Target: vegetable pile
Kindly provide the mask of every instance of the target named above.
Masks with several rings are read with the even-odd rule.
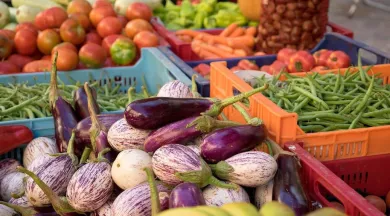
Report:
[[[11,26],[0,30],[0,59],[6,59],[0,63],[0,74],[6,74],[24,72],[35,72],[50,71],[54,51],[59,51],[59,59],[56,65],[60,71],[68,71],[77,69],[111,67],[133,65],[139,57],[141,47],[157,47],[162,43],[149,22],[152,16],[152,10],[145,3],[126,1],[115,1],[115,8],[109,0],[97,0],[92,4],[85,0],[63,1],[64,7],[49,0],[32,1],[16,0],[12,3],[15,8],[9,8],[0,3],[0,10],[16,10],[16,18],[18,25],[15,20]]]

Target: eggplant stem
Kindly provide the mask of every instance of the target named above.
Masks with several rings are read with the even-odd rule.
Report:
[[[272,148],[272,144],[270,143],[268,139],[266,140],[265,141],[265,142],[267,146],[269,153],[271,156],[274,156]]]
[[[241,106],[237,104],[233,104],[233,106],[239,113],[240,111],[240,113],[248,123],[249,124],[253,126],[258,126],[262,124],[262,120],[256,117],[257,118],[251,118],[251,117],[247,111]]]
[[[227,121],[228,120],[227,116],[223,113],[221,113],[220,116],[221,117],[223,121]]]
[[[191,85],[192,89],[191,88],[193,96],[195,98],[199,98],[203,97],[199,94],[196,82],[196,78],[199,76],[195,74],[193,75],[192,76],[192,87]]]
[[[238,189],[237,185],[229,183],[225,183],[216,178],[217,177],[211,176],[208,181],[209,184],[212,185],[223,188],[230,189]]]
[[[23,191],[18,194],[12,193],[11,192],[11,197],[15,199],[18,199],[24,196],[25,192],[26,191]]]
[[[111,151],[111,149],[110,148],[107,148],[103,149],[103,150],[99,152],[97,159],[96,158],[95,162],[105,162],[109,163],[109,160],[104,157],[105,154]]]
[[[156,186],[154,174],[152,170],[149,168],[148,167],[144,168],[144,172],[145,171],[147,175],[147,179],[150,187],[150,193],[151,199],[152,211],[151,216],[156,216],[160,211],[160,203],[159,199],[157,186]]]
[[[25,207],[9,203],[2,201],[0,201],[0,205],[3,205],[13,209],[14,210],[19,213],[23,215],[23,216],[28,215],[38,215],[39,212],[34,209],[35,208],[29,207]]]
[[[133,95],[135,91],[135,89],[132,85],[128,90],[127,92],[128,98],[128,104],[130,104],[133,100]]]
[[[58,52],[56,51],[54,55],[54,58],[52,64],[51,76],[50,85],[50,94],[49,96],[50,100],[50,104],[52,108],[55,104],[56,99],[57,100],[59,95],[58,92],[57,74],[57,68],[56,64],[58,56]]]
[[[148,92],[146,87],[145,86],[141,86],[141,88],[143,92],[145,98],[149,98],[150,96]]]
[[[208,133],[215,129],[226,128],[226,127],[239,126],[243,124],[241,124],[236,122],[228,121],[222,121],[215,119],[212,117],[205,115],[197,118],[186,126],[186,128],[192,127],[195,126],[195,129],[204,133]]]
[[[72,160],[73,165],[77,166],[78,162],[78,158],[77,157],[74,153],[75,134],[75,130],[73,130],[71,136],[71,137],[68,143],[67,149],[67,153]]]
[[[229,177],[229,173],[233,172],[234,170],[234,168],[228,164],[228,163],[224,161],[221,161],[216,164],[212,166],[210,166],[214,174],[218,177],[222,179],[227,180]]]
[[[87,160],[91,152],[91,148],[87,147],[84,149],[84,150],[80,159],[80,163],[79,163],[80,165],[84,163],[86,163]]]

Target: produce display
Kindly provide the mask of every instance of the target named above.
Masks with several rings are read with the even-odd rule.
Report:
[[[145,3],[126,1],[116,1],[114,6],[109,0],[98,0],[91,3],[86,0],[62,1],[58,4],[50,0],[40,0],[38,4],[34,1],[25,1],[16,0],[12,1],[14,8],[10,8],[1,1],[0,6],[0,11],[2,15],[0,21],[0,31],[0,58],[6,60],[0,62],[0,74],[7,74],[23,72],[35,72],[50,71],[54,51],[59,51],[59,58],[56,65],[60,71],[68,71],[78,69],[122,66],[133,65],[139,57],[140,49],[144,47],[156,47],[162,43],[149,22],[152,16],[152,9]],[[15,11],[16,18],[12,21],[10,11]]]

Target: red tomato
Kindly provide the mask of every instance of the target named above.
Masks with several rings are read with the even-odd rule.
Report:
[[[0,29],[0,35],[2,35],[10,39],[11,40],[13,40],[15,36],[16,32],[11,30],[4,29]]]
[[[242,59],[244,60],[240,60],[237,65],[239,67],[245,70],[259,70],[259,67],[255,64],[257,63],[254,63],[246,59]]]
[[[72,14],[79,13],[84,14],[88,16],[89,14],[92,9],[92,7],[88,1],[84,0],[74,0],[70,2],[67,7],[67,12],[68,14]]]
[[[36,35],[38,35],[38,31],[37,27],[32,23],[30,22],[26,22],[24,23],[18,24],[15,29],[15,32],[17,32],[22,29],[27,29],[36,33]]]
[[[37,42],[37,37],[34,32],[31,31],[26,29],[21,29],[16,33],[14,41],[15,43],[15,47],[18,53],[24,55],[29,55],[33,54],[36,50],[37,49],[37,45],[36,40]]]
[[[313,68],[312,67],[311,71],[315,71],[316,72],[326,70],[330,69],[329,68],[325,66],[317,66]]]
[[[78,51],[76,47],[71,43],[67,42],[62,42],[64,43],[61,43],[57,45],[53,48],[51,54],[53,55],[56,51],[57,53],[59,49],[69,49],[77,53]]]
[[[315,60],[316,65],[319,66],[326,66],[327,64],[327,60],[329,56],[332,52],[332,51],[326,49],[322,49],[318,51],[316,51],[313,55],[313,56]]]
[[[112,57],[108,57],[105,62],[104,65],[104,67],[114,67],[119,66],[115,64],[115,62],[110,58]]]
[[[50,28],[59,28],[62,24],[64,21],[68,19],[68,15],[64,9],[57,7],[53,7],[40,12],[35,18],[35,26],[40,30],[44,30]]]
[[[9,61],[0,61],[0,74],[9,74],[16,73],[20,72],[20,70],[18,66]]]
[[[305,51],[299,51],[297,52],[291,56],[290,61],[288,65],[288,69],[291,73],[300,72],[307,72],[311,70],[315,65],[315,61],[314,58],[309,52]]]
[[[52,59],[51,55],[46,55],[42,57],[41,60],[47,60],[51,61],[51,57]]]
[[[153,29],[150,23],[142,19],[135,19],[128,22],[125,28],[125,32],[128,37],[132,39],[136,36],[135,35],[142,31],[148,31],[152,32],[153,30]]]
[[[384,213],[386,212],[386,205],[385,201],[380,198],[380,197],[372,195],[369,195],[365,197],[366,200],[374,206],[380,211]]]
[[[267,72],[268,73],[272,75],[274,74],[271,73],[271,69],[270,65],[265,65],[261,67],[260,70],[261,71]]]
[[[235,66],[229,69],[233,72],[235,72],[240,70],[244,70],[242,68],[238,66]],[[207,73],[203,73],[202,75],[202,72],[198,72],[203,76],[207,75],[211,72],[210,71]],[[200,71],[200,69],[197,70]]]
[[[61,37],[65,42],[69,42],[75,45],[78,45],[83,43],[85,39],[85,31],[84,29],[79,22],[73,19],[68,19],[61,25],[60,29],[60,33]]]
[[[77,52],[75,52],[70,49],[59,49],[58,52],[58,56],[56,66],[57,64],[57,69],[61,71],[67,71],[75,69],[78,65],[79,60]],[[53,62],[55,55],[52,55],[52,57],[51,61]]]
[[[23,69],[23,72],[29,73],[36,72],[47,72],[51,71],[52,65],[51,61],[49,60],[35,60],[37,61],[33,61],[25,65]]]
[[[106,52],[109,57],[110,55],[110,48],[112,45],[116,40],[116,39],[121,38],[126,38],[125,36],[121,35],[111,35],[106,37],[105,37],[102,42],[102,46]]]
[[[350,66],[350,60],[349,56],[342,51],[335,51],[331,53],[328,58],[327,63],[326,65],[331,69],[333,69],[346,68]]]
[[[270,67],[270,74],[275,75],[276,75],[282,72],[288,72],[288,69],[287,64],[286,64],[283,62],[279,60],[277,60],[271,64]]]
[[[80,13],[73,13],[75,14],[71,14],[69,17],[78,21],[84,29],[84,30],[88,31],[87,30],[90,28],[91,24],[89,19],[87,15]]]
[[[3,35],[0,35],[0,59],[4,59],[11,55],[13,48],[14,45],[12,40],[7,37]]]
[[[103,47],[93,43],[88,43],[81,47],[81,48],[79,52],[79,58],[80,60],[86,67],[91,68],[99,68],[103,66],[105,62],[107,57],[106,53],[103,48]]]
[[[108,6],[112,7],[112,4],[107,0],[96,0],[94,4],[93,3],[93,8],[104,7]]]
[[[280,50],[277,54],[277,60],[284,62],[285,64],[289,64],[290,57],[295,53],[298,52],[294,49],[288,48],[284,48]]]
[[[129,5],[126,11],[126,16],[128,20],[141,19],[143,19],[149,22],[152,16],[152,11],[149,7],[149,6],[144,3],[140,2],[136,2]]]
[[[120,34],[122,30],[122,24],[120,20],[116,17],[107,17],[102,20],[99,23],[97,27],[97,31],[101,37],[104,37],[102,38],[109,36],[109,35]]]
[[[90,32],[86,35],[86,39],[85,43],[94,43],[100,45],[102,44],[102,39],[99,35],[98,33],[94,32]]]
[[[128,22],[127,18],[125,16],[119,15],[117,17],[121,23],[122,25],[123,30]]]
[[[29,55],[29,56],[35,60],[40,60],[43,56],[41,52],[37,49],[36,50],[33,54]]]
[[[47,29],[45,30],[40,32],[38,36],[37,41],[38,48],[43,54],[48,55],[49,55],[54,47],[60,43],[61,43],[61,39],[59,34],[55,31],[51,29]]]
[[[29,56],[27,56],[16,54],[11,54],[13,55],[9,56],[7,60],[17,66],[18,66],[18,68],[22,69],[26,64],[32,61],[34,61],[34,59]]]
[[[101,7],[95,8],[90,12],[89,16],[90,20],[93,25],[93,26],[97,27],[100,21],[107,17],[116,17],[116,14],[112,6],[104,6],[106,7]]]
[[[159,44],[159,39],[157,35],[151,32],[147,31],[140,31],[134,38],[134,42],[138,48],[139,49],[143,48],[144,47],[157,47]]]

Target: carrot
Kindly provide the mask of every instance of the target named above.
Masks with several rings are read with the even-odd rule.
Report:
[[[232,49],[237,49],[241,50],[240,49],[245,51],[247,56],[249,56],[253,55],[253,53],[252,49],[242,44],[236,44],[233,46],[236,46]]]
[[[179,30],[174,33],[177,35],[187,35],[192,37],[193,38],[194,38],[200,34],[205,34],[202,32],[198,32],[193,30],[187,29],[181,29],[183,30]]]
[[[256,27],[252,27],[254,26],[247,28],[245,32],[245,35],[253,36],[254,37],[255,36],[257,31]]]
[[[236,37],[243,36],[245,34],[245,30],[243,28],[239,27],[240,28],[236,28],[234,32],[230,35],[228,36],[231,37]]]
[[[200,57],[204,59],[212,59],[221,58],[221,56],[217,55],[214,53],[207,51],[209,50],[201,49],[199,54],[199,58]]]
[[[247,52],[245,50],[241,49],[235,49],[233,53],[238,56],[240,57],[244,57],[247,56]]]
[[[184,42],[191,42],[193,39],[191,36],[187,35],[178,35],[178,38]]]
[[[222,44],[215,44],[215,46],[223,50],[224,50],[229,53],[233,53],[234,50],[230,47]]]
[[[253,56],[263,56],[267,54],[263,52],[257,52],[253,54],[255,55]]]
[[[197,39],[199,39],[206,42],[211,41],[215,43],[223,44],[224,45],[228,45],[228,43],[227,38],[216,35],[202,34],[197,37]]]
[[[246,36],[242,36],[233,38],[227,38],[227,45],[228,45],[233,48],[240,48],[236,46],[244,45],[252,48],[255,44],[255,40],[254,37],[245,35]]]
[[[203,50],[210,52],[223,58],[227,58],[236,57],[232,54],[228,53],[221,49],[215,46],[212,46],[208,44],[202,43],[204,44],[200,44],[201,50],[201,51],[205,51]]]
[[[223,30],[220,34],[220,36],[224,37],[228,37],[234,32],[237,27],[238,29],[238,25],[235,23],[233,23],[231,24]]]
[[[246,59],[244,59],[240,61],[237,66],[238,66],[246,70],[259,70],[259,67],[254,63]]]

